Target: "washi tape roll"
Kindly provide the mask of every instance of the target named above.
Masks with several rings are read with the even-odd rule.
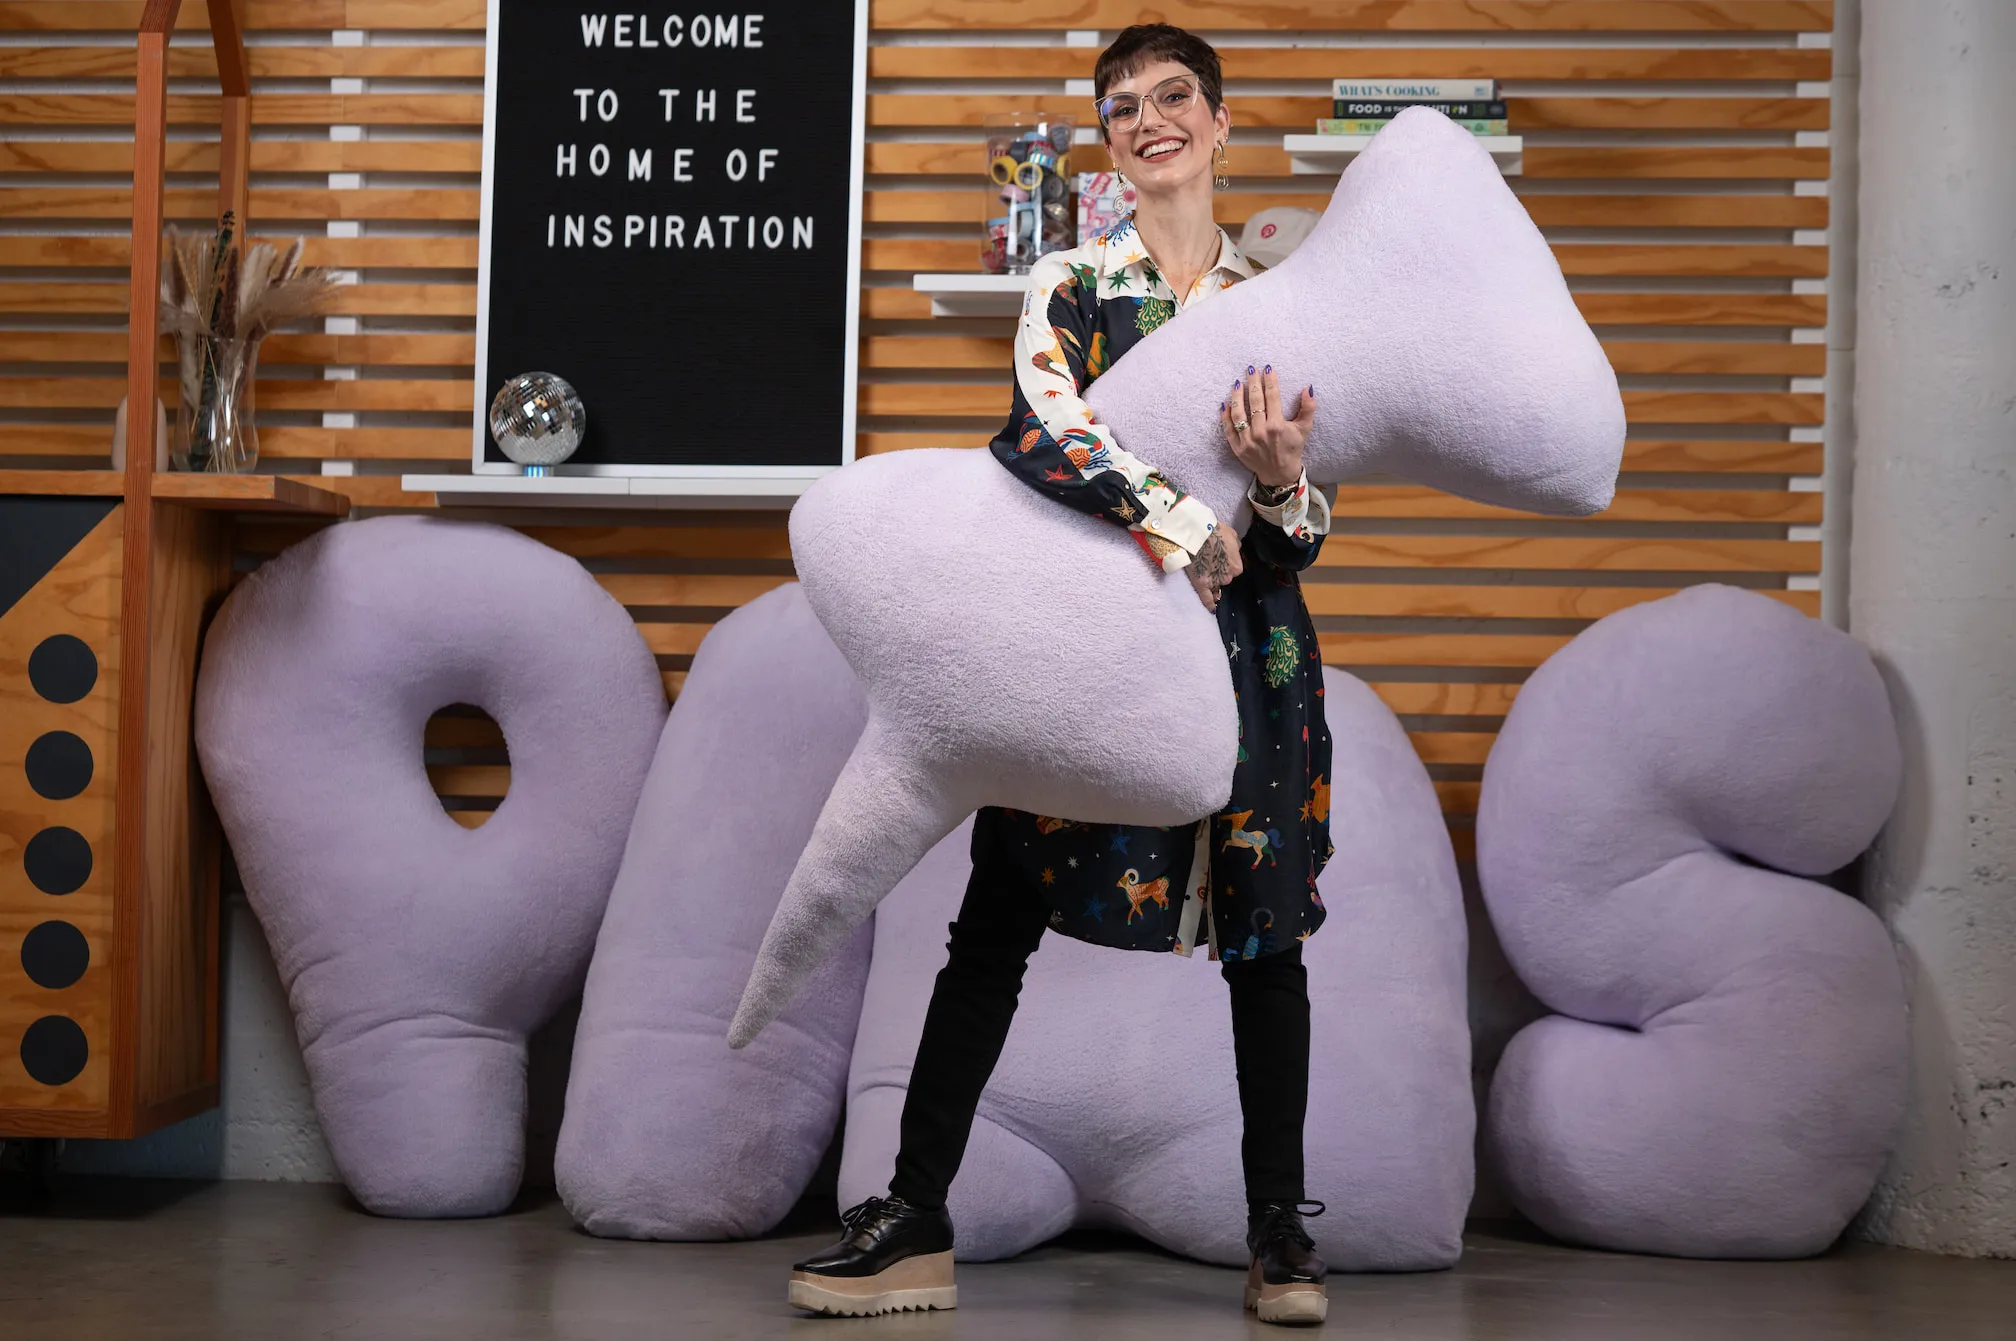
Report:
[[[1015,171],[1015,183],[1024,189],[1033,192],[1041,187],[1045,174],[1043,166],[1032,160],[1020,164]]]
[[[1004,186],[1015,180],[1016,173],[1020,166],[1015,159],[1007,156],[1001,156],[994,159],[990,167],[990,175],[995,184]]]

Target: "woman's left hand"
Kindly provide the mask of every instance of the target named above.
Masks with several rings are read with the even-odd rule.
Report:
[[[1304,448],[1315,411],[1313,387],[1304,392],[1294,418],[1284,418],[1277,378],[1270,366],[1256,375],[1249,365],[1247,376],[1236,381],[1221,413],[1221,429],[1231,450],[1265,487],[1278,488],[1295,484],[1302,476]]]

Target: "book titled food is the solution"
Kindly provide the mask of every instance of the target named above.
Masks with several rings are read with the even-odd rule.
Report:
[[[1425,107],[1455,119],[1506,119],[1506,103],[1500,100],[1439,101],[1376,100],[1372,99],[1334,99],[1332,116],[1338,118],[1391,118],[1412,107]]]

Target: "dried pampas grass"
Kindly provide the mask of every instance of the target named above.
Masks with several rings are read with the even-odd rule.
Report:
[[[313,315],[321,308],[334,284],[327,270],[300,268],[303,241],[297,238],[283,250],[263,241],[242,248],[236,236],[233,216],[227,211],[214,235],[171,229],[169,235],[170,264],[163,269],[161,301],[162,327],[174,335],[257,341],[281,325]]]
[[[256,459],[256,431],[252,422],[250,400],[259,343],[276,328],[320,312],[334,284],[327,270],[300,268],[303,240],[297,239],[283,249],[266,242],[241,245],[232,213],[226,212],[214,234],[171,229],[161,282],[160,327],[177,338],[184,443],[177,455],[179,469],[242,470]]]

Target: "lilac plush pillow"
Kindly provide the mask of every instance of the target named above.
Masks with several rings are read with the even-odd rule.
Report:
[[[1715,1257],[1788,1257],[1825,1249],[1869,1196],[1904,1112],[1906,1011],[1890,937],[1868,908],[1816,879],[1846,865],[1869,844],[1891,810],[1900,784],[1900,747],[1884,686],[1867,652],[1846,635],[1760,594],[1706,585],[1603,618],[1541,666],[1522,689],[1487,764],[1478,824],[1478,866],[1487,907],[1513,967],[1554,1014],[1526,1028],[1510,1044],[1494,1077],[1486,1132],[1511,1195],[1524,1214],[1557,1236],[1607,1248]]]
[[[656,661],[623,608],[574,560],[506,528],[404,516],[335,525],[286,551],[245,580],[226,602],[207,638],[196,695],[196,739],[204,773],[292,1007],[322,1127],[346,1184],[370,1211],[399,1216],[476,1216],[504,1210],[521,1180],[527,1036],[579,987],[666,708]],[[445,813],[423,766],[423,733],[430,715],[454,702],[481,706],[501,725],[513,766],[508,795],[483,827],[467,831]]]
[[[743,1052],[731,1052],[722,1038],[760,939],[827,792],[859,735],[867,713],[858,683],[792,584],[767,594],[723,619],[705,639],[664,729],[597,943],[576,1038],[556,1165],[559,1190],[573,1216],[592,1234],[638,1238],[695,1239],[751,1236],[771,1228],[800,1197],[836,1131],[868,962],[868,929],[822,965],[777,1028]]]
[[[993,803],[1091,821],[1182,823],[1213,811],[1228,796],[1236,746],[1233,704],[1213,621],[1181,578],[1159,575],[1111,527],[1036,495],[985,453],[938,450],[864,459],[808,490],[791,515],[792,548],[809,603],[865,685],[870,722],[813,832],[754,967],[730,1040],[745,1045],[921,856],[978,805]],[[1088,397],[1099,417],[1228,521],[1244,527],[1244,473],[1224,446],[1216,422],[1225,387],[1251,363],[1272,362],[1286,389],[1316,384],[1319,399],[1307,469],[1319,484],[1380,471],[1507,507],[1585,514],[1608,504],[1623,449],[1624,416],[1615,378],[1544,240],[1475,138],[1432,111],[1410,110],[1382,132],[1344,175],[1317,229],[1280,267],[1232,288],[1163,326],[1098,379]],[[1153,772],[1137,768],[1143,738],[1157,741]]]

